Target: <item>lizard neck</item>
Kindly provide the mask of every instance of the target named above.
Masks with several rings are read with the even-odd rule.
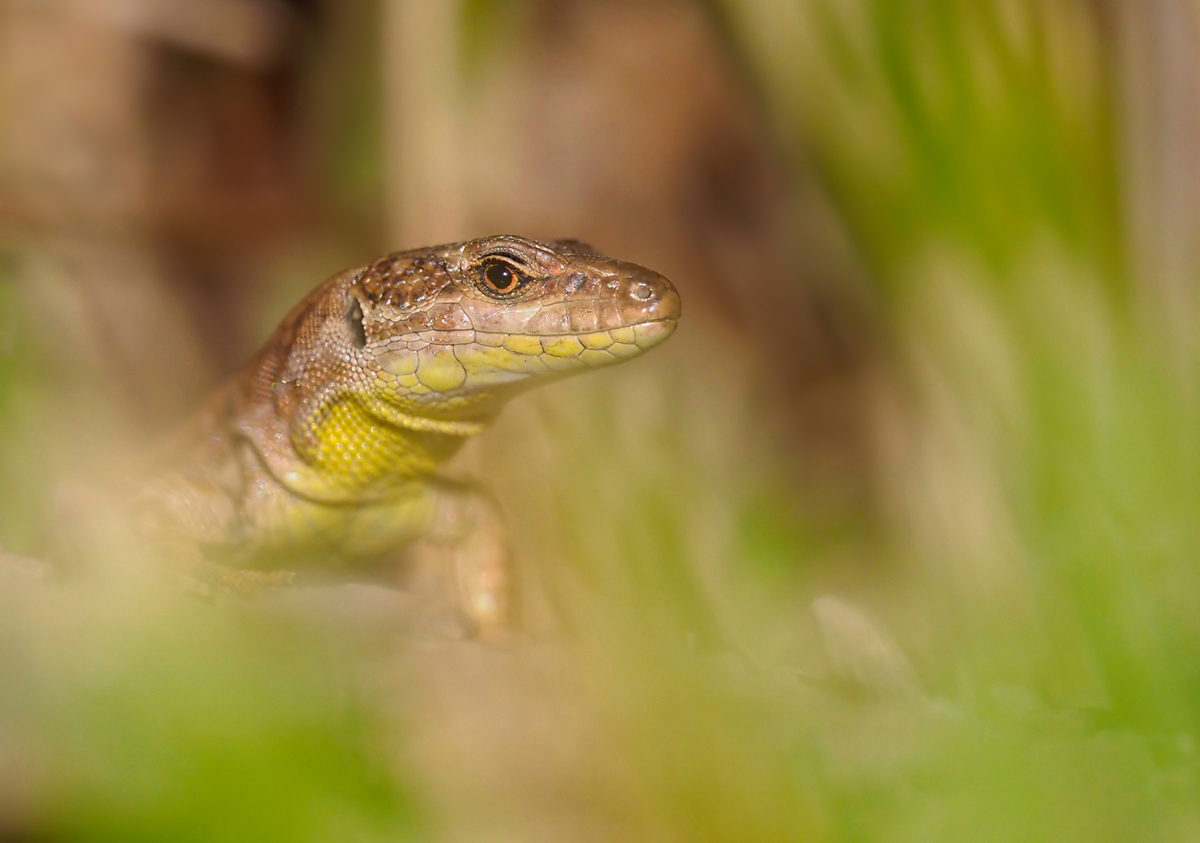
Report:
[[[293,491],[311,499],[360,501],[394,496],[430,477],[439,465],[456,453],[470,436],[478,432],[483,425],[467,422],[449,422],[409,415],[394,411],[382,414],[376,402],[345,394],[293,431],[292,441],[298,456],[309,471],[285,474],[284,483]]]
[[[348,377],[330,378],[331,367],[296,365],[304,355],[297,351],[299,327],[307,317],[304,308],[297,308],[250,366],[227,390],[226,417],[242,439],[249,440],[268,474],[291,494],[313,501],[334,504],[354,504],[402,496],[426,481],[440,464],[459,450],[466,439],[482,430],[485,421],[439,419],[419,412],[419,408],[398,407],[369,392],[345,389]]]
[[[375,396],[361,399],[362,405],[369,415],[389,425],[411,433],[437,435],[460,439],[465,439],[480,433],[491,419],[465,419],[461,420],[441,419],[406,411]]]
[[[424,484],[440,464],[454,455],[470,436],[480,431],[482,424],[471,422],[449,422],[396,413],[385,415],[377,413],[373,402],[354,395],[341,395],[299,423],[288,424],[276,417],[275,424],[242,426],[241,434],[252,441],[269,474],[289,492],[305,499],[327,504],[356,504],[405,496]]]

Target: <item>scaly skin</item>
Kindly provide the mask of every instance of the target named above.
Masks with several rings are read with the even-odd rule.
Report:
[[[460,609],[479,629],[502,627],[507,623],[509,578],[495,511],[478,493],[437,479],[435,469],[495,417],[508,399],[531,386],[635,357],[664,341],[674,331],[681,303],[670,282],[650,270],[603,256],[579,242],[538,243],[510,235],[394,254],[329,279],[296,306],[246,369],[220,392],[175,443],[159,471],[142,483],[138,494],[140,525],[162,544],[201,549],[205,565],[218,563],[222,581],[272,579],[270,571],[303,565],[384,557],[407,545],[441,547]]]

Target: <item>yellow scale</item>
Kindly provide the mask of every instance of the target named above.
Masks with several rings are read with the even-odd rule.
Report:
[[[305,449],[306,469],[289,472],[283,479],[286,486],[298,495],[277,499],[262,516],[266,522],[256,554],[266,560],[273,556],[287,560],[285,567],[301,567],[302,557],[312,555],[314,563],[323,564],[333,557],[370,556],[400,547],[424,532],[433,514],[433,500],[419,479],[429,476],[448,450],[461,443],[461,437],[448,438],[440,449],[436,439],[377,420],[356,396],[342,396],[321,413],[308,440],[316,445]]]

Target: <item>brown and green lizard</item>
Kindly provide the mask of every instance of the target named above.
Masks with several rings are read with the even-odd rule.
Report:
[[[533,386],[638,356],[671,336],[681,312],[680,298],[666,278],[639,266],[609,258],[576,241],[540,243],[514,236],[500,236],[394,254],[326,280],[292,310],[249,366],[216,394],[155,461],[157,467],[133,484],[137,531],[204,572],[207,580],[230,584],[276,581],[304,566],[380,559],[425,541],[441,549],[454,605],[478,631],[502,628],[508,623],[510,574],[497,514],[485,495],[461,484],[439,479],[436,469],[495,418],[508,399]]]

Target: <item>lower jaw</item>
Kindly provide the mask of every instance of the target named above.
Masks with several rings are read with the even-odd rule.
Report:
[[[558,356],[544,352],[539,356],[548,370],[522,371],[516,370],[502,374],[490,382],[471,381],[470,375],[463,388],[442,393],[435,393],[398,402],[397,410],[432,420],[451,422],[490,422],[511,398],[539,385],[592,370],[618,364],[637,357],[662,343],[672,335],[677,327],[677,320],[654,320],[607,331],[597,331],[593,335],[606,335],[613,342],[605,348],[589,348],[577,354]],[[538,339],[559,338],[547,336]]]
[[[659,320],[639,324],[632,327],[635,333],[635,345],[643,351],[648,350],[659,345],[671,336],[678,326],[677,320]]]

